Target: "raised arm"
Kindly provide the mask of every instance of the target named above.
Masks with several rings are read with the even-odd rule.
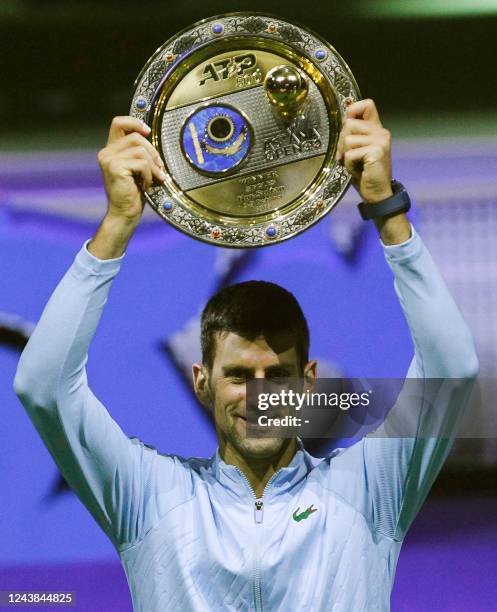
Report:
[[[395,289],[404,312],[415,348],[415,354],[407,373],[408,381],[383,425],[373,434],[362,441],[364,468],[367,488],[370,493],[374,526],[382,533],[397,540],[403,538],[425,499],[451,448],[478,370],[478,362],[471,334],[430,255],[415,230],[409,240],[397,246],[384,247],[386,258],[393,272]]]
[[[478,363],[471,335],[429,253],[403,213],[376,219],[386,259],[393,272],[395,289],[404,312],[416,352],[406,377],[425,380],[417,388],[421,396],[417,401],[406,401],[406,394],[402,394],[385,423],[375,434],[366,437],[358,443],[335,454],[331,472],[330,487],[354,502],[371,523],[371,528],[389,538],[401,540],[426,497],[452,446],[459,420],[478,371]],[[339,142],[338,155],[352,175],[354,184],[365,202],[372,206],[391,195],[391,153],[390,134],[383,129],[374,103],[369,99],[350,105]],[[431,384],[428,379],[446,379],[445,384]],[[350,467],[356,477],[350,477]]]
[[[53,293],[21,357],[13,386],[29,416],[68,483],[72,487],[117,548],[133,543],[140,536],[150,493],[154,488],[157,453],[137,440],[128,438],[89,389],[85,368],[88,350],[102,313],[113,279],[118,272],[126,245],[139,221],[142,211],[140,187],[146,188],[154,178],[161,179],[160,170],[153,160],[153,149],[144,137],[148,130],[136,118],[116,118],[112,125],[107,146],[98,154],[104,175],[109,204],[107,213],[89,247],[83,246],[72,265]],[[176,463],[171,459],[171,478]]]

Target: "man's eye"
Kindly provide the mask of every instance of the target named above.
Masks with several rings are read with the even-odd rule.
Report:
[[[230,376],[230,380],[234,383],[238,384],[243,383],[245,383],[248,377],[244,375],[240,374],[241,375],[234,375]]]

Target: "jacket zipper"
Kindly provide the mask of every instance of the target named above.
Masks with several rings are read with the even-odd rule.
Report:
[[[263,497],[268,487],[278,472],[273,474],[265,486],[260,498],[257,498],[254,489],[245,475],[237,466],[236,468],[247,484],[254,498],[254,520],[256,524],[262,524],[263,520],[263,512],[264,504]],[[254,570],[254,592],[256,612],[262,612],[262,605],[261,582],[259,560],[257,555]]]

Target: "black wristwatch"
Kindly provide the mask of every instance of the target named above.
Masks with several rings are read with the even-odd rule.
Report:
[[[370,204],[362,202],[358,204],[358,208],[361,215],[362,219],[367,220],[374,219],[402,212],[407,212],[411,206],[411,202],[406,190],[402,184],[395,180],[391,180],[393,195],[380,202]]]

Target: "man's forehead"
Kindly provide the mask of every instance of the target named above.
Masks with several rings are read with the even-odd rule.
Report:
[[[234,332],[228,331],[221,331],[216,334],[216,357],[223,359],[236,356],[244,357],[243,356],[249,357],[251,354],[262,353],[270,354],[292,361],[296,358],[296,339],[294,333],[285,331],[281,332],[263,333],[254,338],[247,338]]]

